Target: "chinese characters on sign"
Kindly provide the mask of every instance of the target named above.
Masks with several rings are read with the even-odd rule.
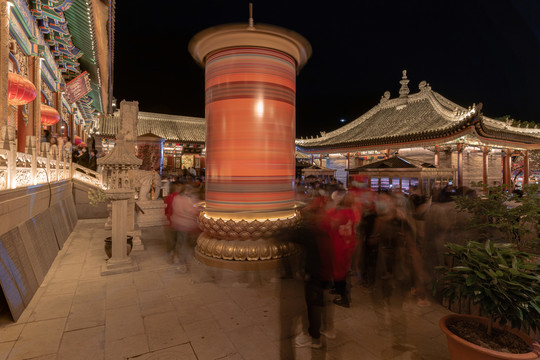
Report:
[[[67,84],[66,85],[66,92],[70,103],[72,104],[87,94],[91,91],[91,87],[90,83],[89,74],[85,71]]]

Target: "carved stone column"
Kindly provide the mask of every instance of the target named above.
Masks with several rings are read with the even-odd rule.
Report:
[[[8,4],[6,0],[0,0],[0,129],[2,129],[0,148],[9,149],[9,143],[5,143],[4,140],[6,140],[4,135],[7,130],[3,130],[8,126],[8,115],[9,111],[8,98],[8,85],[9,51],[9,25]]]
[[[190,42],[189,49],[194,59],[206,68],[206,207],[199,217],[199,223],[203,232],[197,242],[196,255],[198,259],[212,266],[243,270],[277,266],[280,258],[288,256],[295,252],[294,246],[276,237],[279,231],[291,228],[301,221],[295,206],[294,180],[295,176],[295,106],[296,74],[307,61],[311,53],[311,47],[305,38],[298,34],[283,28],[263,24],[255,26],[251,25],[231,24],[214,27],[200,32]]]
[[[125,221],[129,199],[134,197],[134,191],[130,189],[116,189],[106,191],[108,197],[111,201],[112,207],[112,256],[102,267],[101,275],[108,275],[136,271],[140,268],[131,257],[127,255],[127,229]]]
[[[16,156],[17,150],[16,145],[15,128],[9,124],[8,83],[9,55],[9,18],[10,6],[6,0],[0,0],[0,149],[10,150],[7,153],[7,178],[5,179],[7,188],[16,188]]]
[[[119,134],[114,148],[109,154],[102,158],[97,159],[98,164],[103,166],[103,171],[107,173],[107,180],[108,188],[106,191],[108,197],[112,202],[111,206],[112,208],[112,256],[102,268],[102,275],[114,274],[124,272],[137,271],[138,267],[131,258],[126,255],[126,238],[128,234],[128,223],[126,220],[128,216],[128,207],[133,205],[135,191],[131,187],[129,176],[129,170],[138,168],[143,161],[135,157],[131,148],[126,146],[123,138],[123,134]]]
[[[120,125],[119,133],[123,134],[125,143],[127,149],[131,149],[135,154],[135,147],[137,139],[137,132],[138,110],[138,101],[129,101],[123,100],[120,104]]]

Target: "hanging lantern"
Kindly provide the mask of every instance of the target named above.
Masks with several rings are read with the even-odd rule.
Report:
[[[44,104],[41,104],[41,121],[42,125],[46,126],[50,126],[56,124],[60,119],[60,115],[57,110],[52,107],[49,106]]]
[[[74,142],[72,142],[76,145],[79,145],[82,141],[81,137],[80,137],[77,135],[75,135],[74,138]]]
[[[8,75],[8,105],[24,105],[29,103],[35,99],[36,95],[36,89],[34,85],[31,81],[20,75],[15,73],[10,72]]]

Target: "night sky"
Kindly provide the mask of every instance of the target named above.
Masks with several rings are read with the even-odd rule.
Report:
[[[540,0],[485,0],[335,1],[253,0],[255,26],[259,23],[278,25],[300,33],[312,44],[313,54],[297,78],[297,137],[316,135],[321,131],[331,131],[343,125],[341,118],[349,123],[376,105],[385,91],[390,91],[393,99],[398,95],[402,70],[407,69],[411,93],[417,93],[419,81],[426,80],[434,90],[454,102],[465,107],[482,101],[484,114],[491,117],[508,115],[518,120],[540,122]],[[228,23],[248,23],[248,1],[228,0],[211,1],[195,0],[168,1],[118,0],[116,4],[116,19],[114,96],[119,100],[139,101],[140,111],[204,117],[204,72],[191,57],[188,51],[188,42],[198,32],[212,26]]]

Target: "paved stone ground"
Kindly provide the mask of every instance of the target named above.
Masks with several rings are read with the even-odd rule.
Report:
[[[302,283],[296,280],[282,280],[273,273],[243,273],[209,268],[192,259],[188,273],[180,274],[175,266],[167,262],[163,228],[143,229],[143,239],[146,249],[131,253],[141,269],[137,272],[105,276],[100,275],[101,266],[105,263],[103,240],[107,235],[103,220],[80,220],[30,304],[16,324],[6,318],[0,319],[0,360],[32,359],[107,360],[132,359],[142,360],[205,359],[341,359],[345,360],[410,359],[449,360],[446,341],[438,327],[438,319],[449,312],[437,304],[421,308],[412,300],[389,308],[375,304],[369,292],[358,286],[353,287],[351,308],[334,307],[334,321],[337,337],[331,340],[324,339],[324,349],[293,348],[290,328],[302,327],[298,314],[304,313]]]

